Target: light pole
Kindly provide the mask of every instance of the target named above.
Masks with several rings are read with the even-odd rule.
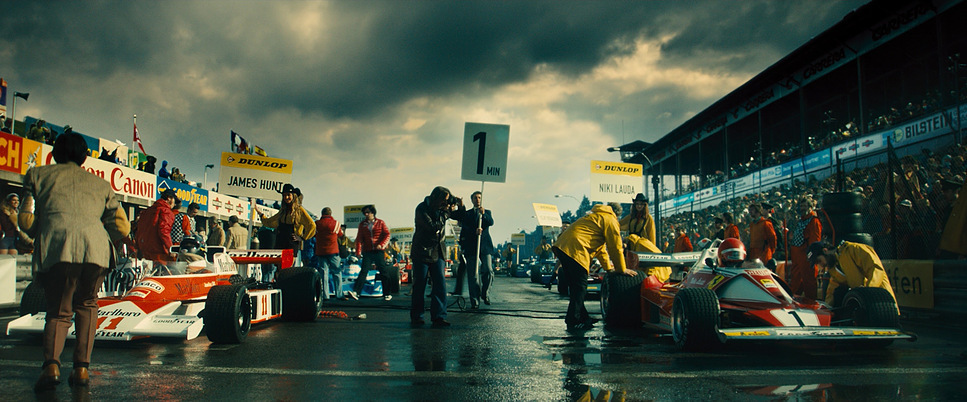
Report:
[[[207,173],[208,169],[214,168],[214,165],[212,164],[206,164],[204,168],[204,186],[206,190],[210,190],[210,188],[208,186],[207,177]]]
[[[14,96],[12,104],[11,113],[11,134],[15,135],[15,116],[16,98],[20,97],[27,101],[30,93],[14,92]]]

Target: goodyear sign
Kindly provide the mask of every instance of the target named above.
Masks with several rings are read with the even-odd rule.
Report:
[[[183,211],[187,212],[187,208],[190,203],[197,203],[200,207],[200,211],[208,212],[208,203],[209,193],[207,190],[192,186],[179,182],[162,178],[158,175],[157,180],[157,193],[156,198],[160,198],[161,193],[169,189],[175,191],[178,198],[183,202]]]
[[[222,152],[219,179],[219,192],[241,197],[250,197],[271,200],[281,200],[281,191],[284,184],[291,182],[291,176],[294,164],[289,160],[226,152]]]
[[[590,166],[590,178],[591,186],[589,198],[594,201],[627,203],[631,201],[637,193],[642,192],[643,184],[643,170],[641,165],[617,162],[597,161],[592,160]]]
[[[562,227],[562,220],[560,214],[556,205],[550,204],[532,203],[539,226]]]

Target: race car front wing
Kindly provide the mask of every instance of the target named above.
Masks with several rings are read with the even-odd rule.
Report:
[[[719,334],[724,341],[785,340],[812,340],[823,341],[846,340],[897,340],[904,339],[915,342],[917,336],[912,333],[890,328],[831,327],[805,326],[803,327],[764,327],[719,329]]]

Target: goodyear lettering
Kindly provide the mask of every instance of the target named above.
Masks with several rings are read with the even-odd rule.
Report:
[[[727,122],[727,116],[723,116],[718,119],[713,121],[703,129],[706,133],[710,133],[720,128],[725,126]]]
[[[841,48],[827,55],[818,61],[808,66],[803,72],[803,79],[807,79],[812,76],[821,72],[837,63],[837,62],[846,58],[846,53],[844,48]]]
[[[928,3],[920,3],[910,9],[900,13],[884,23],[871,29],[872,40],[876,41],[913,22],[918,18],[926,14],[932,10],[933,6]]]
[[[151,198],[155,193],[155,182],[150,182],[131,178],[124,175],[124,171],[119,168],[114,168],[111,173],[110,183],[114,191],[142,198]]]
[[[126,335],[125,334],[124,332],[112,331],[104,331],[98,330],[100,331],[96,331],[95,336],[97,338],[122,338]]]
[[[193,188],[190,190],[180,189],[176,189],[176,193],[179,199],[189,203],[194,202],[194,203],[203,204],[207,205],[208,201],[208,196],[200,193],[198,193],[198,189]]]
[[[198,320],[194,318],[182,319],[184,318],[171,318],[161,319],[157,318],[153,320],[152,319],[152,323],[163,324],[176,324],[180,325],[185,324],[193,324]]]
[[[238,162],[236,163],[254,166],[265,167],[281,170],[286,168],[289,165],[285,163],[265,161],[253,159],[243,157],[238,160]]]

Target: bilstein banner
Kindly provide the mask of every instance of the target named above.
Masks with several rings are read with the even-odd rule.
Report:
[[[293,165],[291,160],[266,157],[228,152],[222,152],[218,192],[239,197],[250,197],[268,200],[281,200],[281,191],[284,184],[290,183]]]
[[[629,203],[637,193],[642,192],[643,184],[643,172],[642,165],[617,162],[597,161],[592,160],[590,166],[590,181],[591,185],[589,198],[593,201]]]

